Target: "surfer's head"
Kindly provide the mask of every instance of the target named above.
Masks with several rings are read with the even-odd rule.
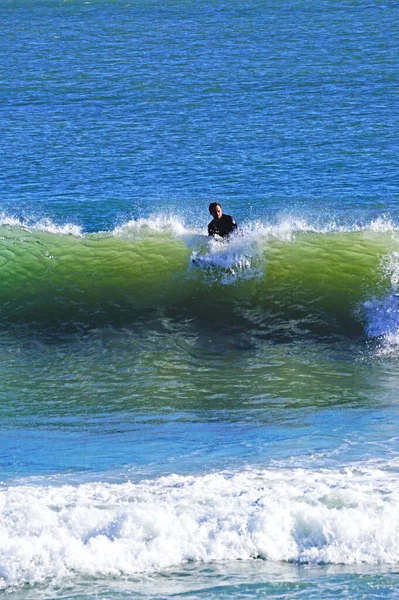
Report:
[[[217,220],[221,218],[222,216],[222,205],[217,202],[212,202],[209,206],[209,211],[213,218]]]

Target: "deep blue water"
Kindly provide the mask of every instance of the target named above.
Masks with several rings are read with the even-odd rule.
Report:
[[[109,228],[129,218],[146,216],[155,209],[181,215],[192,225],[204,221],[209,199],[224,200],[241,220],[293,209],[312,213],[344,213],[350,219],[370,210],[373,215],[396,209],[398,177],[396,159],[398,151],[397,70],[398,7],[396,2],[302,2],[298,1],[238,3],[234,2],[53,2],[4,2],[2,6],[1,117],[3,136],[1,155],[2,206],[7,214],[51,218],[61,223],[71,220],[90,230]]]

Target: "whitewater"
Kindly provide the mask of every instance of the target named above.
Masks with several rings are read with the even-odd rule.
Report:
[[[363,467],[329,471],[279,470],[216,473],[202,476],[169,476],[139,483],[66,485],[51,487],[21,485],[1,492],[2,538],[2,587],[42,582],[78,574],[86,576],[130,576],[143,572],[151,573],[192,562],[202,563],[258,559],[295,563],[362,564],[396,564],[399,557],[399,536],[397,475],[375,468]]]

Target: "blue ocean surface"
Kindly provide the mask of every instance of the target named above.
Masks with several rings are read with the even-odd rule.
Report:
[[[392,0],[251,0],[1,0],[0,63],[0,594],[11,600],[165,598],[395,599],[399,583],[399,343],[398,74],[399,4]],[[238,221],[239,231],[228,240],[207,237],[208,203],[217,201]]]

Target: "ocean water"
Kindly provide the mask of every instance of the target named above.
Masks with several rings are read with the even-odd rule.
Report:
[[[88,0],[2,0],[0,55],[0,595],[11,600],[164,598],[395,599],[399,585],[399,343],[398,72],[399,6],[396,0]],[[207,238],[208,203],[216,200],[239,222],[239,233],[228,242]]]

